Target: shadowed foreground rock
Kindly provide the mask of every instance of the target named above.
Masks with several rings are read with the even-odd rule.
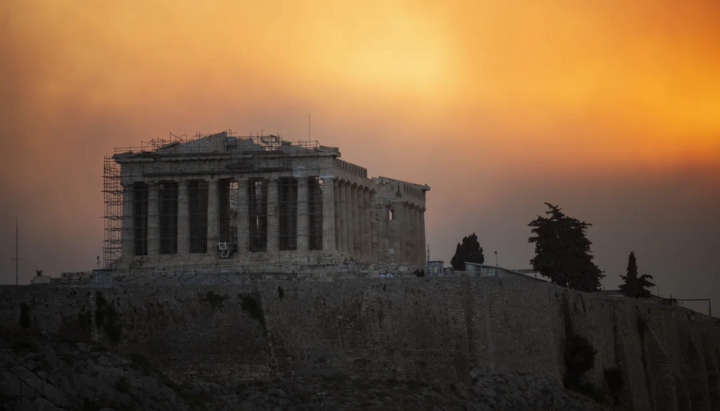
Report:
[[[0,401],[2,410],[190,410],[194,409],[207,410],[416,410],[604,410],[587,398],[571,393],[545,379],[522,374],[497,374],[487,369],[475,368],[470,371],[470,387],[447,387],[443,389],[412,381],[371,381],[349,378],[339,375],[328,377],[289,376],[264,382],[227,385],[206,381],[193,381],[190,385],[179,387],[155,370],[143,356],[132,354],[124,358],[98,345],[64,342],[45,336],[15,332],[0,339]]]

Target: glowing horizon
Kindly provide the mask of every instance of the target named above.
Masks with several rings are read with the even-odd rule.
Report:
[[[371,175],[391,175],[407,181],[429,184],[428,240],[442,250],[435,254],[448,261],[455,241],[468,233],[462,218],[472,218],[474,226],[496,229],[484,242],[496,241],[513,252],[514,266],[528,260],[524,224],[542,210],[543,200],[568,205],[570,215],[616,224],[626,213],[652,209],[653,224],[662,225],[676,213],[706,216],[714,229],[720,166],[720,24],[720,3],[708,0],[680,4],[669,0],[578,2],[566,0],[456,1],[441,3],[432,1],[300,2],[290,1],[122,2],[32,0],[0,4],[0,125],[4,148],[0,163],[0,206],[5,213],[27,213],[33,244],[67,244],[47,259],[65,267],[76,267],[98,248],[102,233],[100,182],[102,156],[116,148],[174,134],[212,133],[230,128],[243,134],[263,129],[292,141],[307,139],[307,115],[311,114],[313,139],[340,148],[344,159],[366,167]],[[591,198],[596,191],[628,202],[607,217],[597,211],[604,196],[587,203],[579,191]],[[614,250],[608,241],[597,257],[615,271],[630,250]],[[641,267],[647,254],[660,260],[668,251],[657,239],[647,238],[654,246],[637,254]],[[49,229],[70,239],[39,238]],[[711,256],[697,255],[709,268]],[[717,241],[698,226],[703,238]],[[677,191],[688,203],[670,197]],[[59,204],[50,211],[45,200]]]

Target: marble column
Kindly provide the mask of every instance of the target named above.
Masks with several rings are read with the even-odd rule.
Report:
[[[409,231],[408,240],[407,259],[410,264],[415,264],[415,255],[417,240],[415,229],[415,207],[411,204],[407,204],[408,210],[408,219],[407,223]]]
[[[340,220],[341,240],[341,251],[348,252],[348,230],[347,195],[348,194],[346,182],[342,181],[339,186],[340,194],[340,202],[341,216]]]
[[[395,230],[397,234],[397,241],[393,244],[395,255],[395,263],[403,263],[404,257],[405,234],[404,225],[404,218],[405,212],[404,207],[404,203],[398,202],[394,204],[394,214],[393,223]]]
[[[364,255],[366,259],[371,260],[372,258],[372,241],[371,218],[370,191],[369,188],[364,188],[363,193],[364,215],[364,226],[363,230],[364,234],[364,239],[365,251]]]
[[[425,228],[425,208],[420,208],[420,234],[422,246],[421,254],[422,260],[422,264],[425,264],[427,260],[427,256],[426,252],[427,248]]]
[[[379,254],[379,221],[377,207],[375,203],[375,191],[371,189],[370,194],[370,221],[371,253],[371,257],[373,261],[379,262],[381,258]]]
[[[248,179],[243,177],[237,179],[238,186],[237,195],[237,250],[238,254],[243,254],[249,252],[249,215],[248,192]]]
[[[355,203],[357,199],[355,195],[355,190],[353,189],[353,185],[348,182],[347,186],[345,188],[345,196],[348,198],[346,203],[348,216],[347,220],[348,232],[348,247],[347,251],[351,256],[355,256],[355,213],[357,213],[355,206]]]
[[[208,186],[207,227],[207,253],[210,255],[217,255],[218,251],[217,244],[219,240],[219,198],[218,187],[219,183],[217,178],[206,179]]]
[[[122,231],[122,259],[127,263],[131,262],[134,255],[133,215],[133,183],[122,184],[123,190],[123,208]]]
[[[323,177],[322,204],[322,247],[323,251],[336,251],[335,229],[334,225],[335,219],[335,213],[334,200],[335,196],[334,191],[334,179],[332,176]]]
[[[409,215],[410,217],[409,226],[410,224],[410,237],[409,260],[412,265],[417,264],[417,252],[419,241],[416,219],[416,207],[412,204],[408,204],[410,211]]]
[[[303,176],[297,179],[297,241],[297,251],[308,251],[309,247],[309,206],[308,177]]]
[[[335,240],[336,250],[341,250],[340,219],[341,212],[340,199],[340,186],[338,178],[333,178],[333,182],[334,190],[333,188],[334,198],[334,205],[335,227]]]
[[[267,252],[275,253],[279,251],[279,209],[278,186],[278,178],[272,178],[268,180],[267,213]]]
[[[159,202],[159,196],[160,184],[153,182],[148,182],[148,230],[147,241],[148,257],[156,257],[159,255],[160,245]]]
[[[364,196],[363,192],[365,187],[359,186],[356,187],[357,199],[357,206],[356,208],[358,212],[357,225],[356,224],[357,230],[356,240],[358,241],[358,245],[357,249],[358,253],[358,257],[363,258],[365,257],[365,227],[365,221]]]
[[[178,243],[177,252],[179,256],[186,258],[189,253],[189,208],[188,185],[188,181],[183,180],[178,182],[178,230],[177,239]]]
[[[420,210],[418,206],[414,206],[414,220],[415,242],[415,250],[414,257],[417,265],[423,265],[422,251],[423,247],[422,239],[420,231]]]

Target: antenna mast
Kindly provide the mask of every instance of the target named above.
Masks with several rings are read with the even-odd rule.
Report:
[[[20,260],[18,257],[18,249],[19,229],[19,220],[17,215],[16,217],[16,254],[14,259],[15,263],[16,284],[17,286],[18,284],[18,261]]]

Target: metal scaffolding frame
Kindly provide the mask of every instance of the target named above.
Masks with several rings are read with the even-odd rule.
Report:
[[[120,258],[122,253],[122,226],[123,190],[121,185],[120,172],[120,166],[111,156],[107,155],[104,158],[103,190],[104,212],[103,268],[112,269]]]

